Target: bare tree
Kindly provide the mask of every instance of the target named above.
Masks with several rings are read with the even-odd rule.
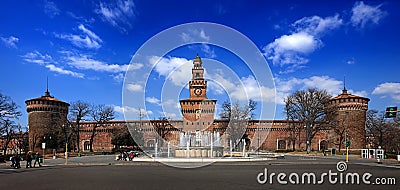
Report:
[[[21,116],[21,113],[17,104],[8,96],[4,95],[1,92],[0,94],[0,120],[3,121],[9,119],[18,119],[19,116]],[[0,125],[0,129],[1,131],[1,127]]]
[[[289,142],[292,146],[292,151],[296,151],[296,140],[298,137],[299,148],[301,144],[300,133],[301,135],[302,126],[297,122],[295,120],[293,113],[289,112],[289,104],[286,104],[285,109],[286,118],[288,127],[290,132],[289,137]]]
[[[158,135],[157,136],[157,142],[161,144],[159,144],[160,147],[164,146],[164,141],[168,141],[167,137],[171,130],[173,130],[173,126],[169,123],[169,119],[165,117],[161,117],[157,120],[151,120],[151,124],[152,123],[154,128]]]
[[[388,127],[383,139],[383,145],[385,149],[386,152],[396,153],[399,154],[400,150],[400,135],[399,137],[400,131],[400,127],[394,122],[389,122],[387,126]]]
[[[15,124],[14,121],[7,119],[2,122],[3,128],[3,148],[3,155],[6,155],[9,143],[16,137],[16,132],[18,128],[18,125]]]
[[[142,128],[138,128],[137,126],[133,126],[131,125],[130,127],[126,126],[127,130],[128,128],[129,133],[133,139],[134,143],[134,147],[135,145],[138,149],[139,147],[144,145],[144,141]]]
[[[372,142],[374,147],[376,148],[380,146],[386,150],[384,151],[395,153],[400,153],[400,129],[399,122],[398,118],[389,119],[385,117],[385,112],[379,112],[376,110],[368,110],[367,113],[367,119],[366,124],[367,130],[367,134],[372,137]]]
[[[303,122],[306,128],[306,149],[308,153],[310,152],[311,142],[314,137],[320,130],[325,129],[329,126],[330,121],[332,121],[335,113],[336,113],[334,107],[327,106],[331,98],[331,96],[324,90],[320,90],[311,88],[306,90],[299,90],[285,98],[286,110],[287,114],[292,118]]]
[[[111,143],[116,146],[117,151],[120,147],[121,146],[132,146],[137,149],[138,149],[139,146],[143,145],[143,135],[142,131],[137,129],[132,126],[133,129],[129,130],[127,125],[122,126],[124,127],[115,128],[113,132],[113,137],[112,135]]]
[[[85,120],[86,117],[89,116],[90,112],[91,112],[91,108],[90,104],[79,100],[78,101],[72,102],[69,110],[70,114],[69,115],[69,120],[71,123],[74,122],[73,131],[75,138],[77,147],[77,151],[80,152],[80,130],[79,132],[80,121]]]
[[[376,110],[368,110],[367,113],[366,125],[367,129],[367,133],[371,134],[373,136],[374,142],[373,142],[375,146],[379,146],[384,147],[384,135],[388,132],[390,124],[386,121],[384,112],[380,112],[380,113]]]
[[[115,118],[115,113],[112,107],[110,106],[106,106],[102,104],[102,105],[93,106],[90,113],[92,120],[96,122],[96,124],[94,124],[90,138],[89,144],[90,146],[90,152],[93,152],[93,143],[94,137],[96,133],[96,129],[101,126],[102,126],[108,122],[109,121]]]
[[[8,147],[8,145],[14,137],[15,134],[19,126],[15,124],[15,120],[17,120],[21,114],[17,105],[9,96],[4,95],[0,92],[0,136],[3,136],[5,139],[3,147],[4,147],[3,151],[5,155]]]
[[[248,122],[254,118],[255,114],[254,113],[255,108],[256,110],[257,102],[254,101],[250,99],[247,105],[243,106],[240,106],[238,102],[236,102],[232,104],[230,102],[226,101],[222,104],[222,111],[220,114],[221,119],[226,120],[230,121],[229,122],[228,126],[225,132],[228,136],[228,140],[231,140],[234,144],[236,146],[241,142],[239,141],[245,137],[245,133]]]

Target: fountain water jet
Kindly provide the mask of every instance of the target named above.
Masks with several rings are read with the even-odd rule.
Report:
[[[215,156],[218,157],[223,155],[223,148],[221,144],[220,134],[218,132],[200,131],[198,130],[194,132],[185,132],[187,133],[181,132],[180,137],[179,147],[176,148],[175,153],[175,157],[200,158],[198,157],[207,158],[207,157],[211,158]]]

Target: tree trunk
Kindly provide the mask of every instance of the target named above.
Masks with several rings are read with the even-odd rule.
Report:
[[[3,151],[3,155],[6,155],[7,150],[8,146],[10,139],[9,141],[9,137],[7,134],[6,137],[4,144]]]
[[[79,123],[80,123],[79,120],[77,120],[76,125],[77,125],[76,134],[76,140],[78,154],[80,151],[80,138]]]
[[[296,142],[295,138],[293,138],[292,146],[292,150],[295,151],[296,151],[296,150],[295,146]]]
[[[90,145],[90,152],[93,152],[93,142],[96,130],[96,128],[98,127],[94,126],[92,131],[89,143]]]
[[[383,133],[384,132],[380,131],[379,138],[379,145],[377,145],[383,147]]]

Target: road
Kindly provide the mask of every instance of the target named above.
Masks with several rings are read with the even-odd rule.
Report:
[[[337,159],[306,158],[300,157],[286,157],[288,159],[263,162],[229,163],[215,163],[204,167],[193,169],[186,169],[170,167],[157,163],[111,162],[110,157],[104,156],[95,158],[102,160],[108,160],[110,163],[98,161],[93,165],[49,165],[39,168],[23,168],[16,170],[3,167],[0,168],[0,189],[89,189],[306,189],[364,189],[399,189],[400,177],[400,169],[387,167],[366,162],[349,162],[347,172],[358,173],[360,176],[366,173],[372,173],[371,182],[378,177],[387,179],[396,178],[396,185],[366,185],[362,183],[358,185],[348,184],[340,184],[339,181],[333,186],[326,177],[323,185],[311,184],[282,185],[277,182],[276,175],[272,184],[259,184],[257,181],[257,174],[264,172],[267,168],[269,176],[272,173],[284,173],[288,176],[292,173],[296,173],[300,175],[311,172],[319,176],[323,173],[334,172],[339,173],[336,167]],[[89,160],[96,160],[94,159],[85,158]]]

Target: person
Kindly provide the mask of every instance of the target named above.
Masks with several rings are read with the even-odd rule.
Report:
[[[123,160],[123,152],[121,151],[118,157],[118,160]]]
[[[37,162],[40,168],[41,166],[40,161],[39,160],[40,156],[38,152],[37,151],[35,155],[34,156],[35,162],[34,163],[34,168]]]
[[[129,160],[132,161],[135,155],[134,156],[134,152],[130,152],[129,156]]]
[[[128,160],[128,156],[127,152],[123,152],[123,160],[126,161]]]
[[[10,159],[12,163],[11,164],[10,166],[13,168],[16,168],[16,155],[13,155]]]
[[[31,165],[32,159],[31,151],[30,153],[29,151],[26,155],[26,159],[25,157],[26,161],[26,168],[31,168],[32,166],[31,167],[32,163]]]
[[[20,168],[20,162],[21,160],[20,155],[17,154],[15,157],[15,163],[14,168],[17,168],[15,169]]]

